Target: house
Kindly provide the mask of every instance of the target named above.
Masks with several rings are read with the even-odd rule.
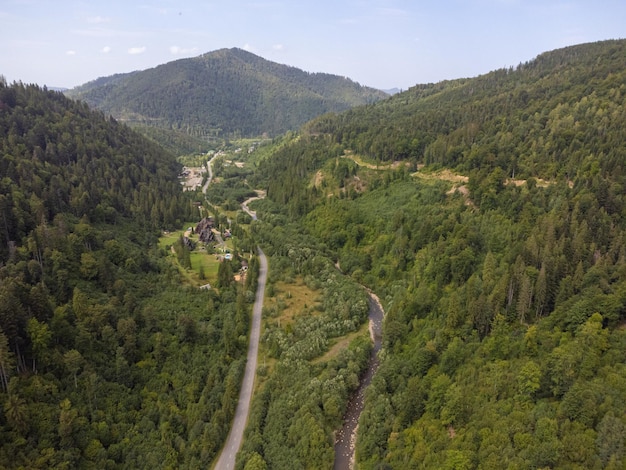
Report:
[[[198,235],[201,242],[207,243],[211,242],[215,240],[215,236],[213,232],[214,225],[214,221],[212,217],[204,217],[196,226],[195,231]]]

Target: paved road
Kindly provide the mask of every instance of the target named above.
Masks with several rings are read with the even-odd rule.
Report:
[[[268,266],[266,257],[261,249],[257,247],[260,263],[258,282],[253,310],[252,320],[246,366],[235,416],[229,435],[215,467],[216,470],[232,470],[235,466],[236,455],[241,445],[248,417],[256,370],[261,324],[262,308],[267,277]]]
[[[202,189],[203,193],[207,194],[206,193],[206,192],[213,178],[212,164],[215,159],[218,158],[218,155],[215,155],[207,162],[208,176],[207,180],[205,184]]]
[[[248,206],[249,203],[255,200],[263,199],[267,193],[263,190],[255,190],[257,194],[257,196],[248,198],[248,199],[244,201],[241,205],[242,210],[250,215],[253,220],[257,220],[256,211],[251,210]]]

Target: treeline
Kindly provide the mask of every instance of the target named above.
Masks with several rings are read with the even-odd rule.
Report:
[[[400,179],[353,199],[331,200],[312,211],[305,220],[310,231],[336,249],[342,269],[378,292],[385,301],[384,359],[368,394],[366,410],[359,428],[358,453],[362,468],[375,468],[385,462],[392,468],[411,468],[422,463],[428,468],[446,468],[458,460],[468,468],[501,468],[505,466],[558,466],[579,465],[583,468],[598,468],[623,459],[623,409],[620,404],[626,391],[620,376],[626,357],[623,352],[626,297],[624,234],[600,206],[590,190],[554,185],[547,188],[506,186],[498,196],[499,208],[469,209],[463,197],[446,195],[449,185],[439,182],[424,184]],[[519,200],[526,201],[514,216],[508,203]],[[538,443],[549,437],[551,447],[541,450]],[[607,442],[608,422],[615,437]],[[568,449],[585,447],[585,453],[576,454]],[[551,433],[534,427],[548,425]],[[486,429],[497,429],[498,439]]]
[[[276,150],[271,157],[261,161],[256,174],[249,180],[258,186],[266,187],[268,198],[284,207],[290,216],[302,216],[309,211],[323,194],[313,182],[314,178],[313,172],[329,159],[336,157],[341,153],[341,147],[336,144],[330,144],[328,139],[316,136],[292,135],[288,134],[281,139],[275,139]]]
[[[277,160],[261,164],[259,174],[268,179],[268,196],[283,206],[285,219],[295,219],[333,254],[342,270],[380,295],[387,311],[381,365],[367,393],[357,441],[358,468],[622,468],[626,441],[626,383],[623,379],[626,308],[626,260],[621,137],[623,132],[624,41],[612,41],[547,53],[529,64],[472,79],[417,88],[378,104],[319,120],[305,128],[302,136],[276,153]],[[450,167],[469,175],[469,181],[454,191],[444,177],[412,175],[407,167],[379,170],[344,163],[339,157],[346,149],[384,161],[399,159],[433,168]],[[416,137],[415,152],[384,150],[409,136]],[[513,89],[530,93],[516,101]],[[511,93],[497,92],[506,85]],[[616,125],[603,118],[609,113]]]
[[[265,133],[276,135],[298,128],[310,119],[330,111],[342,111],[350,107],[380,100],[388,96],[383,92],[362,86],[345,78],[324,74],[311,74],[295,68],[270,62],[241,49],[223,49],[194,58],[177,60],[148,70],[100,79],[68,92],[70,96],[78,98],[103,111],[125,121],[183,132],[198,137],[228,137],[257,136]]]
[[[196,135],[192,135],[188,132],[183,130],[176,130],[169,127],[158,127],[137,123],[129,123],[133,129],[152,140],[171,153],[178,155],[192,155],[205,154],[209,148],[215,144],[214,136],[202,134]]]
[[[3,80],[0,84],[0,234],[0,465],[4,468],[196,468],[209,466],[226,436],[235,409],[245,357],[249,290],[253,289],[254,263],[251,267],[250,286],[240,287],[230,277],[221,284],[219,294],[182,287],[178,272],[156,248],[161,229],[177,227],[197,217],[197,210],[181,190],[176,178],[180,170],[172,156],[124,126],[56,93],[20,84],[7,85]]]

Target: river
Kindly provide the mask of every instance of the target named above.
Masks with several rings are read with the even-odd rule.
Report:
[[[370,333],[373,343],[373,347],[366,372],[362,375],[359,387],[350,400],[345,414],[343,427],[336,433],[335,442],[335,453],[334,470],[353,470],[355,461],[355,449],[358,421],[364,407],[364,396],[366,388],[368,387],[379,365],[378,353],[382,344],[382,328],[384,312],[378,298],[371,291],[369,294],[369,327]]]

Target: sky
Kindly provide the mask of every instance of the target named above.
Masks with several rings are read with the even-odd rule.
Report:
[[[251,0],[139,0],[76,1],[56,0],[0,0],[0,72],[9,82],[18,81],[54,87],[74,87],[99,77],[145,69],[185,57],[192,57],[223,48],[239,47],[272,61],[297,67],[310,72],[323,72],[344,76],[365,85],[383,89],[406,89],[414,85],[475,76],[531,60],[540,53],[571,45],[601,40],[626,38],[626,0]]]

